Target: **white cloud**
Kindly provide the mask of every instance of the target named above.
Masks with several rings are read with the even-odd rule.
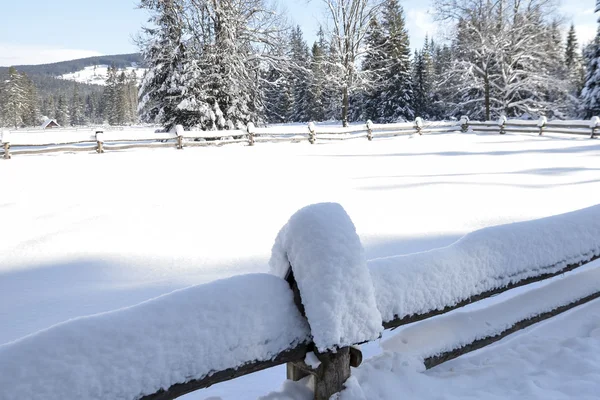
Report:
[[[428,12],[426,8],[412,8],[410,9],[405,9],[406,17],[406,25],[409,32],[410,40],[410,44],[413,49],[421,49],[423,46],[426,34],[431,39],[437,32],[437,26],[434,22],[431,15]]]
[[[29,45],[19,45],[0,43],[0,66],[40,64],[44,64],[102,55],[103,54],[96,51],[59,48],[45,46]]]
[[[567,26],[572,22],[574,23],[579,44],[581,45],[589,43],[595,37],[598,25],[596,20],[597,16],[594,12],[593,2],[571,1],[564,1],[560,11],[561,15],[566,18]]]

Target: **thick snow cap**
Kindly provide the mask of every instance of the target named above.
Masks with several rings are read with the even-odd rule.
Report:
[[[310,339],[307,323],[296,307],[288,284],[283,280],[268,274],[248,274],[179,290],[131,307],[85,317],[76,318],[6,344],[0,345],[0,399],[5,400],[131,400],[192,379],[201,379],[217,371],[239,367],[253,360],[271,360],[280,353]]]
[[[381,315],[377,308],[372,280],[367,266],[364,251],[354,225],[342,206],[336,203],[322,203],[305,207],[294,214],[278,234],[273,248],[270,262],[271,272],[283,278],[291,265],[300,293],[315,344],[320,352],[376,339],[383,329]]]

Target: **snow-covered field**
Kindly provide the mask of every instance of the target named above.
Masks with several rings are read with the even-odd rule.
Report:
[[[355,224],[368,259],[427,250],[449,245],[466,233],[487,226],[559,214],[600,203],[600,142],[580,137],[457,133],[328,143],[258,144],[254,147],[240,146],[126,151],[101,154],[65,154],[17,156],[0,164],[0,345],[75,317],[117,309],[181,288],[239,274],[268,271],[268,261],[276,234],[294,212],[310,203],[330,201],[341,203]],[[421,373],[421,365],[403,354],[381,353],[379,341],[363,346],[364,353],[375,357],[356,370],[343,399],[439,398],[440,392],[447,398],[591,398],[600,391],[600,303],[596,301],[484,350]],[[265,394],[267,399],[305,399],[305,389],[286,382],[285,393],[280,392],[286,369],[281,366],[191,394],[187,398],[253,399]]]
[[[106,65],[85,66],[83,70],[61,75],[60,78],[66,80],[74,81],[79,83],[92,84],[104,86],[106,83],[108,67],[110,67]],[[131,72],[135,70],[139,83],[142,79],[146,69],[133,66],[122,69],[119,69],[118,73],[125,71],[128,76]]]

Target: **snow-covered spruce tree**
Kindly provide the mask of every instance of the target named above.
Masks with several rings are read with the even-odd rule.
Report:
[[[325,111],[326,105],[325,92],[325,88],[327,84],[326,67],[326,58],[328,45],[325,39],[325,35],[321,26],[317,35],[318,39],[313,45],[311,54],[310,67],[311,70],[308,97],[308,116],[310,121],[321,121],[325,120]]]
[[[50,96],[45,98],[42,102],[42,106],[41,111],[42,115],[47,117],[51,119],[55,119],[56,117],[56,106],[54,101],[54,97]]]
[[[26,101],[22,119],[25,126],[33,127],[34,126],[38,126],[40,122],[39,103],[39,99],[38,95],[37,90],[32,80],[24,73],[22,73],[22,81],[24,86]]]
[[[289,70],[286,65],[281,63],[277,64],[274,63],[269,66],[267,70],[262,72],[263,77],[262,82],[264,96],[265,100],[264,102],[265,116],[266,121],[272,123],[283,123],[288,122],[291,113],[292,93]],[[282,39],[282,43],[286,46],[282,45],[278,54],[282,60],[287,59],[287,42]]]
[[[65,95],[60,94],[58,98],[56,113],[56,120],[59,125],[64,126],[68,126],[70,121],[68,103],[64,96]]]
[[[118,75],[117,81],[116,92],[116,104],[115,102],[116,110],[116,125],[124,125],[130,122],[132,117],[131,112],[131,107],[132,107],[129,96],[128,84],[128,80],[127,75],[124,70]]]
[[[341,117],[344,127],[348,124],[349,119],[350,97],[355,91],[361,91],[369,84],[367,75],[362,73],[357,67],[357,63],[365,51],[363,43],[369,23],[377,13],[381,5],[380,0],[322,0],[329,11],[329,17],[331,24],[331,31],[330,52],[332,67],[330,78],[332,82],[336,83],[341,92]]]
[[[8,71],[8,75],[3,83],[3,88],[2,92],[4,99],[2,112],[6,125],[13,127],[16,129],[24,124],[23,117],[25,113],[28,101],[27,96],[27,91],[23,77],[14,67],[10,67]]]
[[[183,36],[184,24],[182,19],[184,14],[182,1],[176,0],[141,0],[140,7],[149,11],[151,16],[149,21],[152,27],[144,27],[141,37],[138,42],[143,57],[148,67],[143,79],[139,94],[139,103],[138,107],[141,121],[164,124],[169,128],[178,123],[183,123],[187,121],[186,117],[179,114],[177,107],[180,101],[180,90],[179,86],[183,82],[178,82],[184,61],[184,47]]]
[[[583,65],[583,61],[579,49],[578,41],[574,25],[571,24],[567,37],[565,52],[565,59],[564,63],[567,71],[570,87],[570,94],[573,96],[579,96],[583,87],[585,76],[585,69]]]
[[[410,56],[410,47],[409,38],[405,23],[403,8],[399,5],[398,0],[386,0],[382,12],[382,23],[386,38],[382,48],[385,60],[384,64],[383,85],[380,99],[379,112],[383,121],[390,122],[401,120],[411,120],[416,116],[412,107],[413,99],[412,76]]]
[[[423,118],[429,118],[431,113],[433,98],[432,96],[433,92],[434,71],[430,44],[428,37],[426,35],[424,46],[421,51],[416,51],[413,62],[413,101],[412,105],[414,110],[414,115]]]
[[[277,15],[261,0],[180,0],[158,1],[147,0],[142,2],[142,7],[148,9],[153,16],[150,21],[160,28],[153,30],[146,29],[144,38],[140,43],[150,69],[142,89],[140,105],[144,106],[148,104],[156,110],[154,120],[169,127],[175,124],[199,127],[203,129],[226,129],[252,121],[259,122],[264,117],[263,76],[261,69],[277,61],[272,55],[277,43],[280,22]],[[173,57],[164,57],[157,49],[162,47],[172,49]],[[145,97],[155,92],[154,101]],[[160,60],[167,58],[169,63]],[[164,46],[156,43],[165,42]]]
[[[453,93],[450,89],[451,85],[447,85],[444,78],[446,71],[450,68],[452,61],[452,52],[450,47],[446,44],[441,46],[436,43],[432,43],[433,78],[432,81],[433,88],[432,89],[430,118],[436,120],[442,120],[446,118],[448,114],[448,106],[445,100],[453,97]]]
[[[600,19],[597,33],[594,41],[587,46],[584,51],[584,59],[586,66],[586,73],[584,86],[581,92],[581,100],[580,117],[587,119],[596,116],[600,116]],[[600,0],[597,0],[596,12],[600,12]]]
[[[289,120],[295,122],[305,122],[309,120],[309,89],[311,78],[310,59],[308,46],[304,40],[301,28],[298,26],[294,29],[292,29],[290,39],[290,53],[289,57],[291,62],[290,77],[292,92],[292,99],[291,112]]]
[[[112,66],[108,68],[106,81],[102,99],[103,109],[103,114],[107,121],[111,125],[119,125],[119,85],[116,66]]]
[[[544,36],[546,43],[546,47],[542,49],[540,56],[544,57],[545,74],[552,79],[557,80],[556,84],[552,84],[541,88],[545,95],[543,99],[546,104],[541,106],[545,109],[544,114],[549,117],[553,117],[563,119],[575,114],[578,107],[576,103],[576,97],[570,95],[569,74],[563,58],[564,52],[564,47],[562,39],[562,34],[559,22],[553,19],[546,27]]]
[[[138,117],[138,98],[139,94],[138,89],[138,78],[135,69],[127,76],[126,86],[127,98],[128,96],[129,113],[128,111],[130,117],[128,123],[137,123],[139,118]]]
[[[70,125],[75,126],[80,126],[86,123],[85,119],[84,106],[83,100],[79,93],[78,83],[74,83],[73,89],[73,93],[71,98],[70,107],[69,117],[70,121]]]
[[[337,51],[337,46],[333,45],[331,40],[327,40],[324,45],[327,49],[325,59],[325,70],[326,82],[323,88],[323,102],[325,114],[325,120],[336,121],[340,121],[342,114],[342,81],[341,77],[343,73],[343,67],[339,62],[339,55]]]
[[[360,94],[360,104],[357,100],[354,105],[353,116],[355,120],[365,120],[369,119],[376,122],[383,122],[382,109],[382,95],[386,85],[385,84],[384,77],[387,70],[386,57],[384,46],[386,42],[382,26],[375,15],[369,23],[365,39],[365,56],[362,65],[362,71],[364,75],[368,76],[368,84]]]

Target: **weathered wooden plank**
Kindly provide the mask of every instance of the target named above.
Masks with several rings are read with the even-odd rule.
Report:
[[[519,287],[532,283],[542,281],[565,273],[576,269],[595,260],[600,259],[600,256],[591,256],[588,260],[573,264],[567,266],[554,273],[541,274],[537,276],[524,279],[506,286],[483,292],[477,295],[473,296],[454,305],[446,307],[440,310],[433,310],[426,313],[407,316],[400,318],[396,318],[390,321],[385,321],[383,325],[385,329],[391,329],[446,313],[448,312],[507,291]]]
[[[89,146],[69,146],[47,147],[35,149],[30,147],[20,148],[21,147],[12,150],[12,153],[16,155],[23,155],[44,154],[60,152],[88,152],[96,150],[96,145],[91,145]]]
[[[251,362],[239,367],[227,369],[223,371],[219,371],[203,378],[173,385],[167,389],[162,390],[152,394],[141,397],[138,400],[167,400],[174,399],[202,388],[206,388],[218,383],[223,382],[289,362],[303,360],[308,352],[312,350],[312,345],[304,343],[294,348],[284,351],[271,360]]]
[[[569,304],[524,320],[518,322],[508,329],[497,335],[480,339],[458,349],[427,358],[424,361],[426,368],[429,369],[445,362],[451,360],[468,353],[482,348],[498,341],[511,334],[547,319],[551,318],[576,307],[596,299],[600,298],[600,291]]]

